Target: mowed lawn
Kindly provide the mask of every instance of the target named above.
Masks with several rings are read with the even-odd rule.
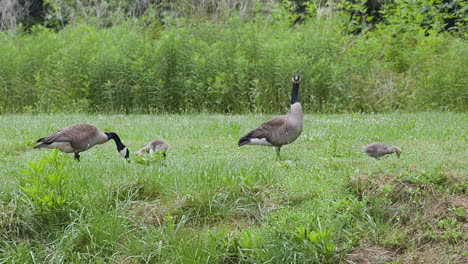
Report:
[[[303,133],[296,142],[281,149],[282,160],[277,160],[274,148],[255,146],[237,147],[238,139],[274,115],[216,115],[204,114],[182,115],[97,115],[77,114],[1,115],[0,121],[0,262],[11,263],[238,263],[380,263],[466,263],[468,254],[467,238],[468,138],[468,117],[466,113],[424,113],[305,115]],[[73,161],[73,154],[58,153],[55,158],[52,150],[34,148],[34,141],[69,125],[83,122],[90,123],[107,132],[116,132],[131,152],[130,162],[125,161],[112,141],[81,153],[81,162]],[[165,139],[171,146],[165,159],[137,160],[134,153],[155,138]],[[362,145],[378,141],[401,147],[403,151],[400,160],[394,154],[375,160],[361,152]],[[42,163],[45,169],[34,169]]]

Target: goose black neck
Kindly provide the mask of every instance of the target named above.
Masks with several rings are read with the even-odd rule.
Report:
[[[293,86],[291,100],[291,105],[295,103],[299,102],[299,83],[293,83]]]
[[[115,141],[117,148],[117,149],[119,152],[125,148],[125,147],[121,141],[120,137],[115,133],[113,132],[104,133],[107,135],[108,139],[109,140],[113,139]]]

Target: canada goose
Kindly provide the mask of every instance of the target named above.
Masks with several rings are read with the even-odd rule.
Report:
[[[166,158],[166,151],[168,150],[169,146],[169,144],[162,140],[156,139],[152,141],[149,144],[142,148],[137,152],[136,151],[136,156],[140,156],[144,154],[145,153],[149,153],[151,154],[155,152],[162,152],[163,157]]]
[[[303,129],[303,113],[301,105],[299,101],[299,92],[300,78],[299,74],[294,74],[293,79],[292,78],[293,84],[291,100],[291,111],[286,115],[278,116],[262,124],[257,128],[253,130],[240,139],[238,143],[239,147],[245,145],[253,145],[272,146],[276,148],[277,158],[280,158],[280,150],[282,146],[294,142],[300,135]]]
[[[42,143],[33,148],[47,148],[52,149],[56,148],[66,153],[75,153],[75,159],[79,161],[80,157],[79,153],[87,150],[98,144],[102,144],[112,139],[115,141],[119,153],[126,158],[129,158],[129,151],[125,145],[123,145],[118,135],[113,132],[102,132],[93,125],[89,124],[76,124],[62,129],[46,137],[37,140],[36,143]]]
[[[395,146],[389,146],[383,143],[379,142],[375,142],[370,144],[363,147],[362,150],[369,156],[378,159],[383,156],[389,154],[396,153],[397,157],[400,158],[400,153],[401,155],[402,151],[399,147]]]

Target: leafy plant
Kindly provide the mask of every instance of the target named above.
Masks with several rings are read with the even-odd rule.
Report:
[[[73,194],[70,189],[70,174],[66,172],[65,167],[67,162],[62,155],[59,155],[59,151],[56,149],[45,155],[43,159],[35,162],[28,162],[29,169],[21,170],[22,177],[20,179],[21,190],[25,194],[25,198],[30,202],[35,212],[39,218],[56,223],[64,223],[68,219],[70,210],[73,203]]]
[[[294,233],[295,237],[304,243],[305,246],[311,250],[315,258],[321,263],[333,263],[336,257],[336,244],[332,241],[331,230],[324,230],[321,226],[319,221],[318,228],[317,230],[310,230],[310,227],[302,225],[296,226],[296,233]]]

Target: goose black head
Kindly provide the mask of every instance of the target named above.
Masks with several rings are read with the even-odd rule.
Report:
[[[112,139],[115,141],[117,148],[118,151],[123,157],[127,159],[129,158],[129,154],[130,152],[126,146],[122,143],[120,138],[116,133],[112,132],[105,132],[108,138],[108,140]]]
[[[299,84],[301,80],[300,77],[300,75],[296,73],[295,75],[294,73],[292,80],[294,84]]]

